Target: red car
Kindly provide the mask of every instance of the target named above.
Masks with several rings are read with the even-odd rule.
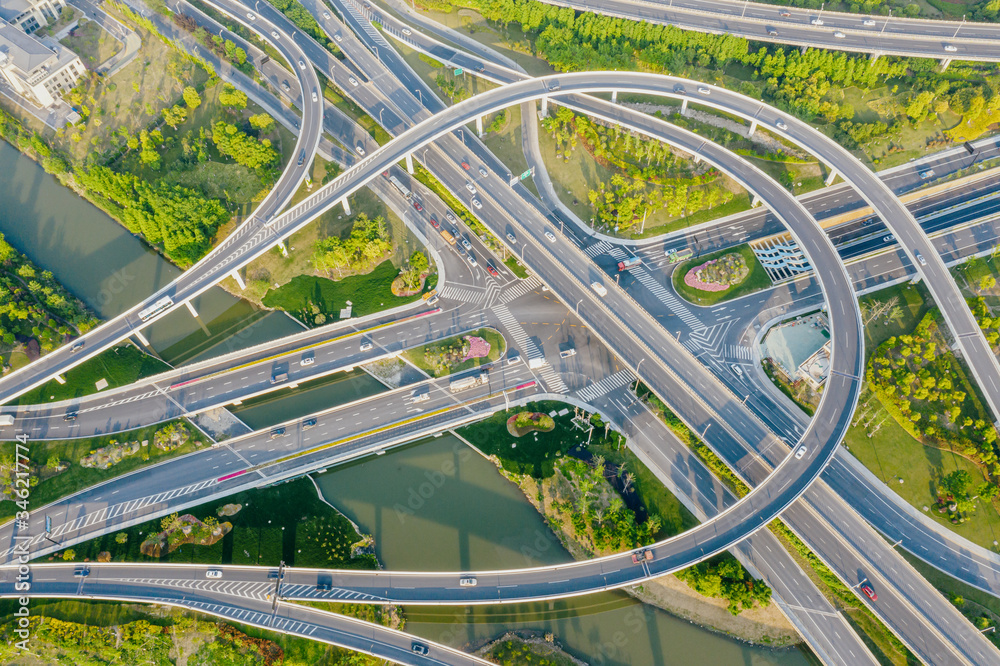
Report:
[[[496,278],[499,278],[499,272],[491,265],[487,264],[487,270],[490,275]]]
[[[390,177],[390,174],[388,170],[382,172],[382,176],[388,178]]]
[[[466,161],[463,161],[462,160],[461,165],[465,170],[469,171],[471,167],[470,166]]]
[[[861,584],[860,587],[861,591],[872,601],[877,601],[878,597],[873,588],[866,582]]]
[[[438,221],[433,217],[430,218],[430,223],[434,229],[440,229],[440,225]]]
[[[419,201],[414,201],[413,204],[414,207],[418,212],[423,211],[423,208]]]

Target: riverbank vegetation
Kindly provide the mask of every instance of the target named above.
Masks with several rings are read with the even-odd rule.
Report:
[[[81,301],[73,296],[55,280],[50,270],[40,270],[25,256],[19,252],[0,235],[0,353],[2,373],[53,350],[73,337],[84,334],[98,324],[98,320]]]

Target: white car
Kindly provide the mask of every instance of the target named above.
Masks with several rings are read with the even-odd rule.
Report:
[[[246,15],[248,19],[252,21],[256,19],[256,16],[252,13],[248,12]]]
[[[322,14],[325,19],[330,19],[331,17],[331,15],[327,12],[326,11],[322,12]]]
[[[824,23],[821,18],[811,19],[811,24],[813,25],[820,26],[824,25]]]
[[[358,145],[355,148],[356,152],[361,156],[365,156],[366,152],[362,146]]]
[[[463,247],[467,249],[472,249],[472,245],[468,238],[467,237],[463,237],[461,241]]]
[[[316,90],[314,89],[312,92],[312,100],[313,102],[317,102],[318,100],[318,95]]]
[[[711,92],[710,88],[704,86],[700,86],[697,91],[701,94],[709,95]]]
[[[835,38],[841,39],[845,38],[845,34],[843,32],[837,31],[833,33]]]
[[[315,363],[315,356],[307,356],[300,359],[300,366],[309,366]]]
[[[474,194],[476,193],[476,189],[472,183],[471,182],[467,182],[466,184],[466,188],[470,193]]]
[[[303,60],[299,60],[298,63],[300,69],[304,71],[306,68],[306,66]]]
[[[449,211],[447,212],[446,213],[446,217],[450,222],[455,223],[456,219],[453,213]]]
[[[291,91],[290,90],[290,88],[287,82],[282,82],[282,88],[287,92]]]
[[[459,582],[461,587],[473,587],[477,585],[477,579],[474,577],[462,577]]]
[[[477,267],[478,263],[475,257],[471,253],[467,256],[469,264],[473,267]]]
[[[804,446],[798,449],[795,454],[795,458],[798,460],[801,460],[807,452],[807,448]]]
[[[506,236],[508,240],[512,244],[516,244],[517,242],[516,237],[511,233],[507,233]]]
[[[488,177],[488,173],[486,169],[482,166],[478,169],[480,174],[484,177]]]
[[[922,267],[927,265],[927,263],[924,257],[919,253],[915,253],[916,258]]]
[[[363,351],[368,351],[372,349],[373,345],[370,341],[363,341],[360,345],[360,351],[365,352]]]
[[[549,241],[552,242],[556,242],[556,237],[551,231],[547,230],[543,233]]]
[[[956,46],[950,45],[946,45],[943,49],[947,52],[956,52],[957,50]]]
[[[276,39],[280,39],[280,35],[276,31],[272,31],[270,35]]]
[[[403,28],[401,33],[408,36],[412,34],[410,29],[406,28]]]
[[[781,120],[777,120],[779,121],[776,121],[776,127],[781,130],[787,130],[788,128],[786,124]]]
[[[334,35],[334,39],[337,43],[341,43],[343,40],[341,35],[340,34],[336,34]]]
[[[473,206],[477,209],[482,209],[482,204],[478,198],[473,198],[472,201]]]
[[[891,243],[895,241],[894,235],[893,234],[889,234],[889,235],[883,237],[883,242],[887,243]]]
[[[736,375],[740,377],[744,376],[743,375],[743,371],[741,367],[737,364],[733,364],[732,363],[731,368]]]
[[[863,21],[863,25],[867,27],[871,27],[876,25],[876,24],[875,20],[871,19],[867,19]]]
[[[507,365],[515,365],[520,363],[521,359],[520,355],[509,355],[507,361]]]
[[[359,84],[357,80],[352,76],[349,76],[349,82],[350,82],[352,86],[357,87]]]
[[[222,578],[222,571],[217,569],[210,569],[206,571],[206,578],[217,579]]]

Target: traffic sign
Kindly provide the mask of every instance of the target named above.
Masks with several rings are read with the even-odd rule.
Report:
[[[454,74],[455,76],[459,76],[463,74],[463,69],[461,68],[455,68],[454,70]]]
[[[533,168],[534,167],[530,168],[520,175],[520,180],[524,180],[533,174]]]

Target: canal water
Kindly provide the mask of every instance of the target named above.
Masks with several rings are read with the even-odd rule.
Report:
[[[105,213],[62,185],[38,165],[5,142],[0,141],[0,231],[9,243],[43,269],[51,271],[57,280],[103,319],[108,319],[126,310],[175,278],[181,271],[148,247]],[[261,312],[247,302],[230,295],[220,288],[212,288],[193,302],[201,321],[196,320],[183,308],[142,331],[163,359],[175,365],[203,357],[228,352],[301,330],[301,326],[282,313]]]
[[[375,539],[378,556],[388,570],[462,570],[527,567],[567,562],[572,558],[518,488],[499,475],[494,465],[453,436],[447,434],[326,472],[315,477],[325,497]],[[509,630],[551,631],[569,652],[591,664],[626,665],[693,664],[796,665],[809,663],[798,649],[774,650],[748,646],[716,634],[615,592],[558,601],[502,606],[457,608],[407,607],[406,631],[459,648],[478,645]]]

